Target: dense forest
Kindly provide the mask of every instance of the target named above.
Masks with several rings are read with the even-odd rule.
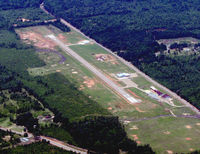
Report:
[[[99,1],[91,0],[62,0],[58,1],[50,0],[44,0],[45,8],[58,17],[61,17],[65,19],[98,42],[111,49],[127,60],[131,62],[147,74],[154,78],[164,85],[168,87],[192,103],[197,107],[200,108],[200,97],[199,93],[200,85],[200,77],[198,57],[191,56],[185,57],[186,56],[178,57],[175,56],[171,57],[163,55],[156,57],[154,52],[166,50],[165,45],[159,45],[155,40],[166,38],[174,38],[192,36],[190,37],[200,38],[200,24],[199,20],[200,16],[200,0],[147,0],[97,0]]]
[[[17,124],[26,126],[30,132],[36,135],[42,134],[48,136],[54,137],[61,140],[67,141],[72,144],[102,153],[119,153],[120,150],[131,153],[154,153],[148,145],[142,146],[138,146],[135,141],[129,140],[123,127],[120,123],[117,117],[113,117],[108,111],[104,109],[96,102],[92,100],[82,92],[77,89],[74,84],[67,80],[61,73],[56,73],[44,76],[40,76],[36,77],[30,76],[27,70],[29,68],[40,67],[46,65],[37,55],[33,46],[23,44],[14,30],[13,23],[25,13],[21,8],[23,8],[28,14],[39,7],[39,1],[26,1],[22,0],[14,1],[8,1],[0,2],[0,16],[2,20],[0,20],[0,91],[2,95],[0,98],[0,103],[4,105],[7,98],[3,95],[3,91],[8,91],[11,99],[18,103],[23,108],[20,110],[14,110],[9,108],[7,114],[2,114],[1,117],[9,116],[11,112],[16,112],[14,119],[10,118],[11,121]],[[63,151],[44,143],[37,143],[27,146],[22,146],[12,149],[1,150],[0,153],[23,153],[24,151],[30,153],[50,152],[55,153],[62,153]],[[53,123],[49,125],[40,126],[37,119],[32,116],[34,115],[30,112],[30,108],[35,110],[42,109],[38,102],[41,102],[45,108],[47,108],[53,112],[55,116]],[[46,16],[39,11],[35,11],[35,14],[32,14],[31,18],[45,20]],[[34,97],[37,101],[33,101],[30,97],[21,93],[23,88],[30,96]],[[30,26],[30,23],[23,22],[23,26]],[[58,27],[62,27],[61,23],[56,23]],[[70,30],[65,27],[61,30],[66,31]],[[91,115],[86,118],[79,118],[87,115]],[[90,140],[89,139],[86,143],[85,140],[88,136]],[[100,117],[92,116],[94,115],[101,115]],[[18,24],[23,21],[17,20]],[[100,131],[94,131],[98,128]],[[5,18],[8,16],[9,20]]]

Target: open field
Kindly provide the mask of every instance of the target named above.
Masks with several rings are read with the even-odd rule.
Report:
[[[152,91],[149,87],[154,85],[143,78],[114,57],[108,57],[109,53],[105,50],[92,42],[80,44],[80,41],[86,40],[84,36],[74,31],[67,33],[60,33],[59,30],[52,30],[45,26],[41,26],[37,27],[32,27],[15,30],[19,33],[34,33],[33,36],[37,36],[35,42],[28,36],[25,41],[32,44],[41,49],[49,49],[56,50],[59,54],[55,52],[37,52],[40,58],[44,61],[46,65],[42,67],[31,68],[27,69],[29,73],[34,76],[42,76],[54,73],[61,73],[70,81],[74,83],[78,89],[86,94],[90,98],[97,102],[115,116],[119,116],[120,120],[125,124],[129,137],[136,140],[140,144],[150,144],[154,150],[160,153],[167,153],[167,151],[180,152],[188,152],[192,149],[198,149],[200,142],[198,134],[200,130],[200,126],[198,124],[199,119],[195,119],[195,114],[192,110],[179,102],[173,99],[173,104],[159,101],[148,96],[145,92],[145,90]],[[133,97],[141,100],[142,102],[132,105],[127,102],[114,92],[101,80],[77,60],[67,54],[46,36],[52,34],[59,40],[76,53],[92,65],[103,72],[104,74],[116,84],[122,88]],[[129,77],[120,79],[116,77],[116,73],[121,73],[124,72],[132,75]],[[60,55],[64,56],[67,59],[60,64],[61,57]],[[37,46],[37,43],[43,41],[45,45]],[[52,46],[46,47],[49,42]],[[164,93],[164,91],[154,86],[159,90]],[[186,117],[187,115],[194,116],[194,117]],[[97,56],[100,56],[100,60],[98,60]],[[190,125],[192,128],[188,129]]]

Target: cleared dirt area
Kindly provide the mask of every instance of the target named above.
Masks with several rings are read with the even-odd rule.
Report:
[[[95,54],[95,56],[96,60],[104,62],[109,62],[115,65],[115,64],[119,64],[118,63],[117,59],[113,56],[109,54]]]
[[[71,43],[70,44],[66,37],[62,34],[58,34],[58,39],[62,41],[63,42],[64,42],[68,45],[72,44]]]
[[[85,79],[83,83],[89,88],[95,87],[94,86],[96,82],[95,80],[87,77],[84,77],[84,79]]]
[[[42,35],[37,33],[33,31],[28,31],[20,32],[22,31],[17,31],[17,32],[22,40],[26,43],[28,44],[32,44],[38,48],[42,48],[55,49],[56,44],[51,40],[42,36]]]

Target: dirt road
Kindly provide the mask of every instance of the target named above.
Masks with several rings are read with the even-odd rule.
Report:
[[[132,104],[137,103],[141,102],[140,101],[136,99],[131,96],[121,87],[120,87],[117,85],[103,74],[103,73],[88,62],[80,56],[66,45],[56,37],[53,34],[46,36],[53,40],[56,44],[68,54],[70,55],[80,62],[88,69],[92,72],[98,77],[102,80],[118,94],[124,98],[125,99]]]

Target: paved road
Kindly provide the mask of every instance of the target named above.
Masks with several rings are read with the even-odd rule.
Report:
[[[68,54],[75,58],[76,59],[80,62],[87,68],[102,80],[107,84],[116,92],[125,99],[132,104],[137,103],[141,102],[140,101],[136,99],[131,96],[121,87],[120,87],[114,83],[114,82],[109,79],[99,70],[93,66],[84,59],[71,49],[67,46],[61,41],[58,39],[52,34],[47,36],[48,37],[51,39],[61,48]]]
[[[41,140],[43,139],[47,141],[49,141],[49,143],[53,145],[61,148],[68,151],[72,151],[79,154],[87,154],[88,152],[88,150],[87,150],[73,146],[74,145],[70,145],[66,143],[60,141],[53,138],[42,136],[40,136]]]

